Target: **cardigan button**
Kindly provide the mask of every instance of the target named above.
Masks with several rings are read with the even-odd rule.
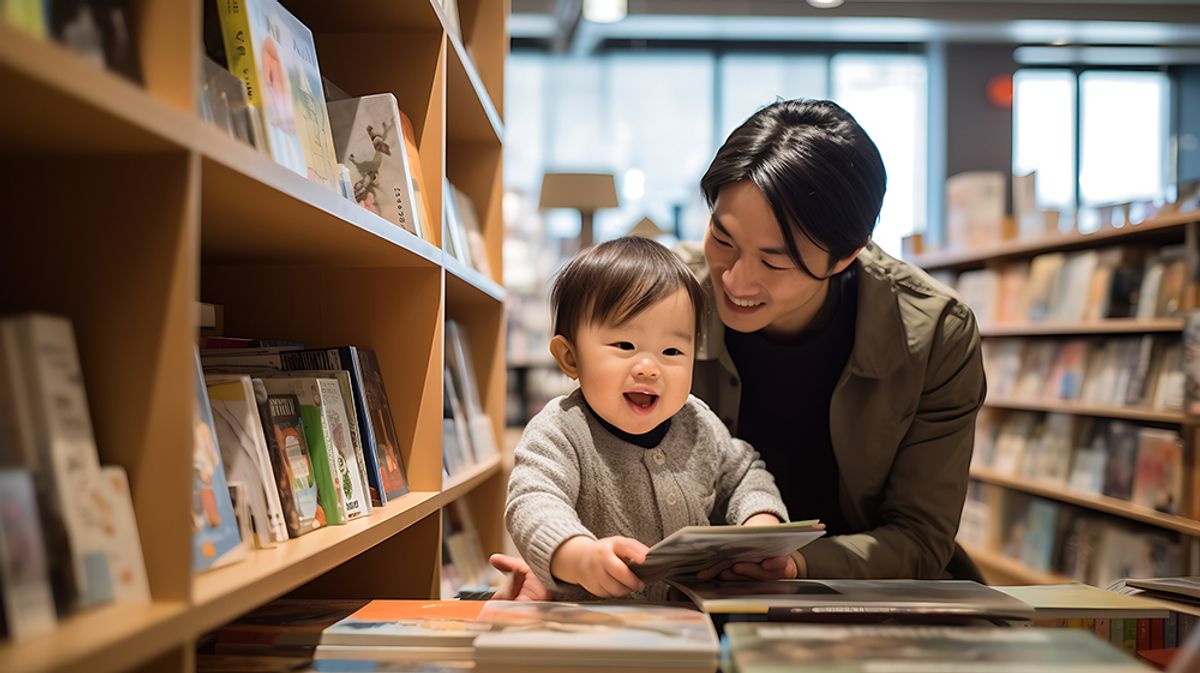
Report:
[[[653,459],[656,464],[661,465],[665,464],[665,455],[661,449],[656,449],[653,455]]]

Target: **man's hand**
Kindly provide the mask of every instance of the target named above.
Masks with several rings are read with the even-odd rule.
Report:
[[[643,589],[644,584],[629,567],[630,563],[643,563],[649,547],[634,539],[616,536],[596,540],[589,537],[579,536],[567,540],[555,552],[551,561],[551,573],[566,582],[579,585],[595,596],[607,598],[622,597]]]
[[[551,600],[551,594],[541,583],[524,560],[519,557],[509,556],[502,554],[493,554],[489,559],[492,566],[507,576],[504,584],[492,597],[497,600],[538,601]]]

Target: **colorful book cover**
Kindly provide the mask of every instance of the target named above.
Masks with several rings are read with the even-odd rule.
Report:
[[[396,430],[392,413],[378,360],[373,350],[364,348],[357,349],[362,381],[366,399],[366,409],[375,440],[376,462],[380,476],[382,490],[387,498],[396,498],[410,490],[401,451],[400,439]]]
[[[324,526],[325,516],[318,499],[317,485],[299,413],[299,402],[295,395],[269,395],[261,379],[254,379],[253,384],[283,511],[289,535],[295,537]]]
[[[441,228],[435,224],[430,204],[432,198],[422,171],[419,152],[414,128],[408,116],[402,111],[400,112],[401,130],[405,145],[405,158],[407,162],[407,173],[410,177],[414,203],[414,209],[418,222],[417,228],[428,242],[438,245],[437,232]]]
[[[319,378],[293,378],[263,378],[263,384],[270,395],[293,395],[299,402],[300,417],[317,486],[318,498],[327,525],[340,525],[347,521],[346,504],[347,494],[353,495],[352,486],[346,483],[348,479],[348,468],[342,454],[334,443],[324,406],[324,400],[319,387]],[[336,382],[327,380],[336,387]]]
[[[269,152],[278,163],[335,191],[337,187],[336,161],[312,32],[275,0],[227,0],[219,3],[220,19],[230,71],[246,82],[249,101],[259,109]]]
[[[415,214],[412,182],[408,170],[407,148],[402,136],[399,109],[393,94],[377,94],[356,98],[329,102],[328,107],[337,160],[350,170],[355,202],[419,237],[421,223]]]
[[[112,465],[101,468],[99,493],[103,496],[97,499],[95,505],[102,514],[107,524],[104,528],[108,543],[109,560],[112,571],[116,600],[124,602],[148,602],[151,598],[139,534],[127,475],[123,467]]]
[[[246,490],[247,503],[252,517],[251,526],[257,548],[267,548],[287,539],[288,535],[269,457],[267,453],[265,433],[260,420],[252,385],[249,376],[209,375],[205,377],[216,430],[228,481],[242,483]]]
[[[480,620],[480,613],[492,602],[478,601],[448,601],[392,600],[379,599],[372,601],[344,619],[325,629],[320,641],[322,645],[367,646],[377,645],[397,647],[470,647],[476,636],[490,629],[490,624]]]
[[[234,513],[201,366],[197,352],[195,364],[195,403],[193,427],[193,488],[192,511],[193,571],[198,572],[228,564],[245,556],[245,550]]]
[[[910,626],[773,624],[745,622],[729,624],[726,629],[734,665],[740,673],[816,673],[836,670],[840,673],[866,673],[872,671],[1002,671],[1009,673],[1050,673],[1065,670],[1074,670],[1101,673],[1138,673],[1147,669],[1125,654],[1091,634],[1074,629]]]
[[[616,668],[624,666],[716,666],[719,642],[709,615],[690,608],[647,604],[587,604],[563,602],[533,602],[487,601],[479,619],[492,623],[492,629],[474,639],[476,664],[531,664],[576,666],[583,661],[590,667]]]
[[[28,470],[4,469],[0,471],[0,633],[14,640],[19,640],[53,631],[57,622],[53,594],[49,578],[48,560],[40,523],[33,482]]]
[[[686,526],[675,531],[649,549],[642,564],[631,566],[636,574],[645,581],[653,581],[672,576],[693,574],[702,570],[717,568],[723,569],[741,561],[757,562],[769,558],[785,556],[823,536],[825,532],[815,519],[774,525],[752,526],[736,525]]]
[[[1166,513],[1175,514],[1180,512],[1183,495],[1183,475],[1184,469],[1182,440],[1176,431],[1149,428],[1141,428],[1138,433],[1137,466],[1132,495],[1132,502]]]

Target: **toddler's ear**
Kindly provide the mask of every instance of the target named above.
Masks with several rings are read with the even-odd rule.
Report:
[[[562,335],[557,335],[552,338],[549,347],[551,354],[563,373],[572,380],[578,380],[578,364],[575,352],[570,342]]]

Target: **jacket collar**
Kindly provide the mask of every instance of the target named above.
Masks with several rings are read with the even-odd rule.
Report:
[[[894,272],[900,263],[883,253],[874,243],[870,243],[853,263],[858,275],[858,306],[855,331],[855,341],[846,369],[856,376],[873,379],[883,378],[905,363],[909,357],[908,336],[900,309]],[[715,290],[706,265],[702,264],[693,266],[708,299],[702,323],[703,328],[697,353],[697,360],[720,360],[729,370],[734,368],[726,349],[724,335],[725,328],[717,312]]]

